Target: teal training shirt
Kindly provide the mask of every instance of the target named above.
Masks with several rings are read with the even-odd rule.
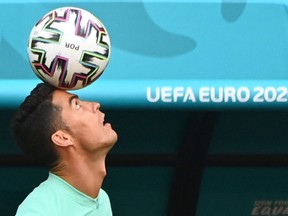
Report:
[[[79,191],[75,188],[59,177],[51,173],[49,173],[48,179],[42,183],[30,193],[18,208],[16,216],[85,216],[112,216],[112,212],[109,198],[107,194],[104,190],[100,189],[98,196],[96,199],[90,197]]]

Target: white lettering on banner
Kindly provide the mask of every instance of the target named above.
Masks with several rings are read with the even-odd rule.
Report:
[[[161,101],[166,103],[173,102],[179,102],[177,101],[186,102],[196,102],[196,99],[193,91],[192,88],[188,87],[189,88],[179,87],[174,87],[176,88],[168,87],[156,87],[154,92],[152,94],[152,90],[151,87],[147,87],[147,100],[150,102],[156,102]]]
[[[277,87],[279,88],[272,87],[268,87],[264,88],[258,86],[254,88],[255,95],[253,99],[253,102],[287,102],[287,93],[288,91],[286,87]]]
[[[177,102],[186,103],[246,103],[250,101],[254,103],[271,103],[275,102],[279,103],[288,102],[288,88],[283,86],[276,87],[270,86],[265,87],[259,86],[252,87],[242,86],[237,87],[229,86],[222,86],[218,87],[210,86],[204,86],[197,88],[178,86],[174,87],[170,86],[165,86],[159,87],[159,86],[154,88],[150,87],[146,87],[146,94],[148,102],[154,103],[158,102],[171,103],[179,103]]]
[[[237,100],[238,98],[239,102],[244,103],[248,101],[249,101],[250,97],[250,92],[248,87],[240,87],[237,91]]]
[[[161,88],[161,94],[162,98],[161,96],[163,102],[172,102],[172,97],[171,99],[172,95],[172,88],[170,87],[165,87]]]
[[[186,94],[185,92],[183,102],[192,101],[190,102],[195,102],[196,100],[194,93],[192,89],[193,88],[187,88],[186,90]]]
[[[259,205],[263,206],[268,205],[272,205],[273,203],[273,201],[267,200],[256,200],[254,203],[254,205],[258,205],[259,207]]]
[[[229,101],[229,97],[231,100],[231,102],[236,102],[236,95],[235,97],[236,93],[236,89],[233,87],[226,87],[226,92],[225,96],[224,101]]]
[[[275,216],[282,215],[280,216],[288,215],[288,204],[287,200],[277,200],[273,201],[261,200],[256,200],[254,203],[254,207],[252,208],[251,215],[254,216]]]
[[[250,98],[250,93],[249,88],[245,87],[241,87],[237,89],[233,87],[221,87],[217,88],[213,87],[201,87],[199,90],[199,101],[205,103],[209,102],[218,103],[222,103],[233,102],[231,103],[238,102],[243,103],[247,102]]]

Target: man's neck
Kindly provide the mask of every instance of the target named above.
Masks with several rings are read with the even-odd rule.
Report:
[[[96,159],[92,162],[82,159],[84,158],[72,158],[71,160],[60,163],[55,169],[51,170],[51,172],[60,177],[78,190],[87,195],[93,198],[96,198],[102,185],[104,179],[106,175],[105,157]]]

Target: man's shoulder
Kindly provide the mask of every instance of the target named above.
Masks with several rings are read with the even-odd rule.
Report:
[[[21,204],[18,209],[16,216],[38,216],[75,215],[75,213],[78,215],[86,215],[90,214],[101,215],[112,215],[110,200],[108,194],[101,188],[97,198],[93,198],[89,197],[76,189],[56,176],[50,175],[48,179],[33,190],[25,199]]]
[[[40,185],[33,189],[33,191],[26,197],[24,201],[29,202],[27,201],[33,200],[33,202],[41,202],[49,197],[49,193],[50,195],[52,191],[46,183],[47,182],[44,182],[40,184]]]
[[[47,209],[49,209],[49,201],[54,194],[53,190],[49,184],[45,181],[44,181],[31,192],[28,195],[19,206],[17,210],[16,216],[21,215],[21,216],[28,215],[45,215],[40,213],[42,212],[47,212]]]

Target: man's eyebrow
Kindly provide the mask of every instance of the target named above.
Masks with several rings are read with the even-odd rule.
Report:
[[[73,95],[69,97],[69,105],[71,106],[72,105],[72,101],[75,99],[79,99],[78,95]]]

